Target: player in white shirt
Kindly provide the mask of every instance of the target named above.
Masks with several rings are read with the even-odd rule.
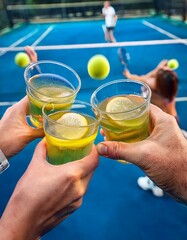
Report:
[[[114,36],[114,30],[116,25],[117,17],[115,10],[110,4],[110,1],[105,1],[104,4],[104,6],[102,10],[102,14],[104,15],[105,19],[105,30],[104,28],[105,36],[105,40],[108,42],[116,42],[116,40]]]

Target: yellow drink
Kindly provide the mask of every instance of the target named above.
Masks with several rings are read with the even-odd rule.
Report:
[[[96,89],[93,93],[91,97],[91,103],[93,108],[99,112],[101,116],[100,123],[106,137],[106,140],[115,141],[125,142],[129,143],[133,142],[137,142],[147,138],[148,136],[149,110],[150,101],[151,95],[151,91],[148,85],[142,82],[129,79],[120,79],[118,80],[114,80],[102,85]],[[124,163],[127,162],[121,160],[117,160]]]
[[[62,89],[51,87],[44,87],[44,89],[40,88],[40,92],[42,90],[44,90],[49,93],[50,97],[46,97],[39,94],[38,93],[38,97],[40,96],[40,98],[36,98],[36,96],[30,95],[32,94],[27,91],[27,93],[29,100],[30,116],[30,120],[35,127],[41,127],[43,126],[42,107],[48,102],[54,103],[55,108],[58,109],[69,109],[71,106],[75,96],[71,99],[72,98],[67,98],[67,102],[57,103],[59,102],[55,103],[55,102],[57,95],[55,94],[56,92],[55,90],[57,89],[62,91],[63,92],[67,90],[67,92],[70,92],[71,89],[63,88],[65,89],[61,88]]]
[[[58,110],[66,109],[70,108],[80,88],[81,84],[80,78],[75,71],[68,66],[58,62],[50,61],[40,61],[32,64],[27,67],[24,74],[27,86],[27,89],[26,89],[30,104],[30,119],[32,124],[36,127],[43,127],[43,123],[42,108],[45,104],[49,103],[54,104],[53,107]]]
[[[50,85],[48,82],[49,86],[41,86],[39,85],[37,89],[35,85],[35,87],[34,91],[31,89],[26,91],[29,99],[30,105],[30,119],[33,125],[37,127],[41,127],[43,126],[42,107],[47,103],[54,103],[54,107],[57,109],[68,109],[70,108],[75,97],[74,92],[72,89],[66,86],[60,85]],[[29,83],[31,86],[35,84],[38,80],[39,79],[47,82],[51,76],[46,76],[37,75],[30,79]]]
[[[115,96],[107,99],[100,103],[101,104],[97,107],[103,112],[102,116],[101,123],[100,123],[104,131],[107,140],[116,141],[129,142],[127,143],[140,141],[148,137],[148,128],[149,116],[148,109],[146,106],[142,106],[145,101],[142,97],[133,95],[121,95],[119,96]],[[113,113],[106,112],[106,110],[108,103],[113,100],[111,99],[120,98],[118,97],[126,98],[124,99],[129,99],[133,104],[133,111],[132,111]]]
[[[93,144],[98,132],[98,121],[93,117],[87,114],[83,113],[78,113],[77,110],[57,111],[50,113],[49,111],[47,116],[44,112],[44,126],[45,136],[47,144],[47,151],[48,161],[52,164],[57,165],[81,159],[89,154]]]

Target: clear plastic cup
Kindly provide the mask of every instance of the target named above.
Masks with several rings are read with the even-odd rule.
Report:
[[[53,103],[56,109],[69,109],[71,106],[81,86],[81,82],[80,78],[76,72],[70,67],[62,63],[53,61],[39,61],[29,65],[25,70],[24,76],[26,83],[26,90],[29,100],[30,106],[29,104],[30,112],[30,120],[33,125],[38,128],[43,127],[43,123],[42,108],[46,103]]]
[[[142,140],[148,137],[149,110],[151,94],[151,91],[148,85],[142,82],[126,79],[112,81],[101,86],[94,91],[91,97],[91,105],[96,111],[100,113],[101,117],[100,124],[104,132],[106,139],[112,141],[133,142],[137,142]]]
[[[95,139],[98,133],[98,130],[100,118],[98,117],[96,118],[91,105],[88,103],[76,100],[75,101],[69,110],[62,110],[54,108],[54,104],[46,104],[43,108],[44,128],[45,136],[47,144],[47,151],[48,161],[52,164],[57,165],[81,159],[89,154],[92,147]]]

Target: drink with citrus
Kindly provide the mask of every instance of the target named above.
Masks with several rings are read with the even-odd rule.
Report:
[[[117,141],[130,142],[135,142],[140,141],[148,137],[148,124],[149,118],[148,109],[144,106],[145,101],[142,97],[138,96],[130,95],[119,95],[121,96],[116,96],[109,98],[105,100],[98,106],[101,111],[103,111],[101,123],[100,123],[102,127],[105,134],[107,140]],[[127,110],[133,108],[135,109],[132,112]],[[123,112],[126,110],[128,112]],[[144,105],[141,107],[139,106]]]
[[[26,90],[29,99],[30,115],[30,119],[32,124],[36,127],[43,127],[43,123],[42,108],[46,103],[53,103],[54,108],[59,109],[69,109],[71,106],[76,96],[76,95],[80,88],[81,82],[79,77],[74,70],[67,66],[61,63],[49,61],[41,61],[29,65],[25,71],[25,78],[27,86]]]
[[[90,153],[92,147],[98,132],[99,120],[95,118],[94,114],[90,105],[87,103],[79,101],[75,101],[72,106],[70,110],[56,110],[52,107],[50,112],[49,108],[52,106],[47,104],[43,107],[44,125],[45,136],[47,145],[47,151],[48,161],[52,164],[57,165],[73,161],[78,160],[86,156]]]
[[[120,80],[116,80],[103,85],[97,89],[92,95],[91,100],[92,105],[101,115],[101,120],[100,124],[102,127],[105,134],[107,140],[113,141],[134,142],[140,141],[148,137],[149,110],[149,106],[151,93],[150,88],[146,84],[136,81],[125,79]]]

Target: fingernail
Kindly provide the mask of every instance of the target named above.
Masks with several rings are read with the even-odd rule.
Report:
[[[98,150],[99,154],[104,155],[106,155],[108,152],[108,150],[107,146],[101,143],[99,144],[98,145]]]

